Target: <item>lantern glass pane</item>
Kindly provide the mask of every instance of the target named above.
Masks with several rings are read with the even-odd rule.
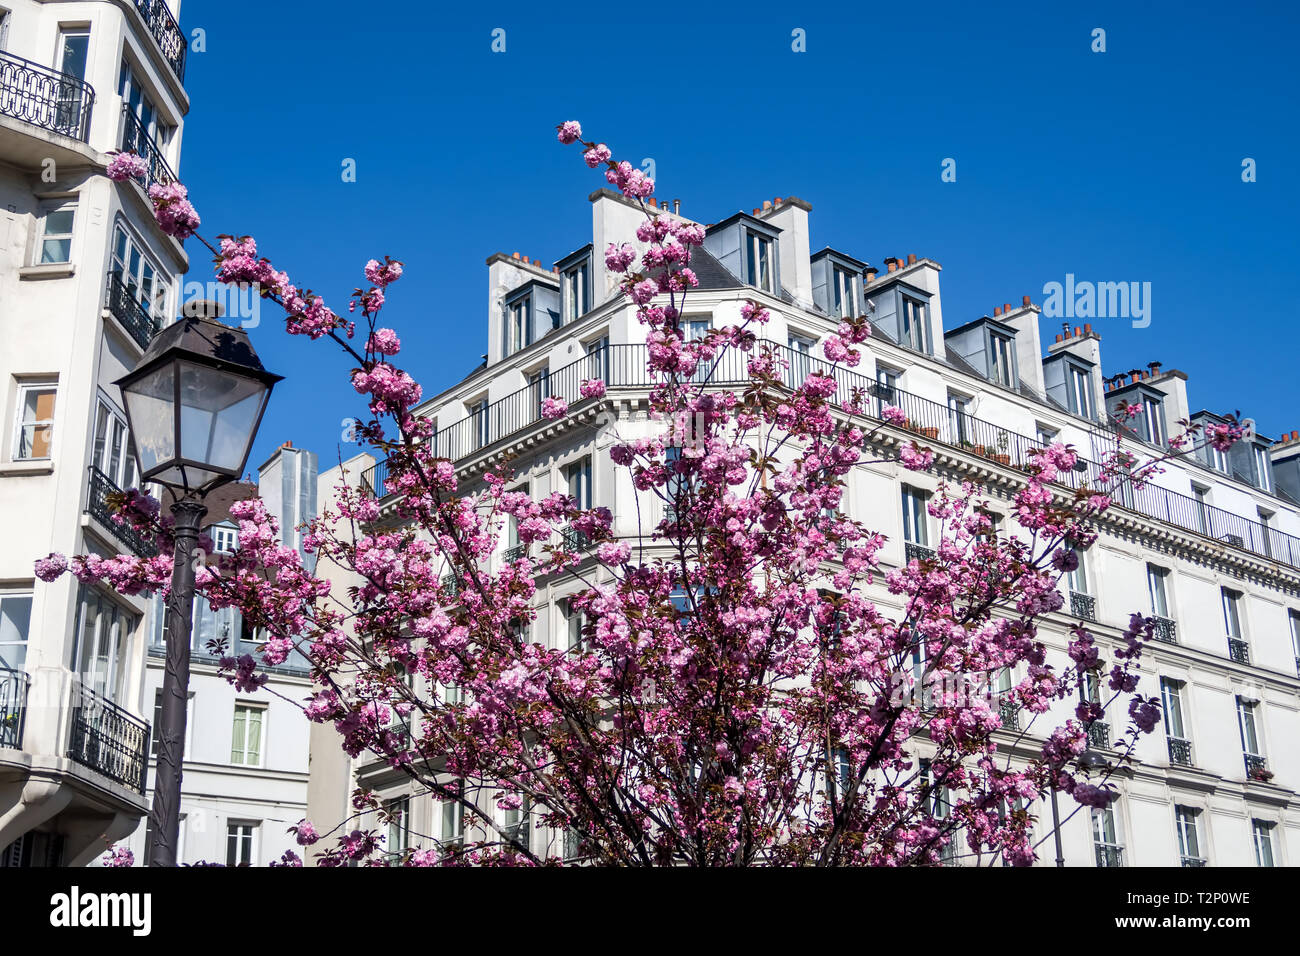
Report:
[[[267,386],[260,381],[227,371],[188,362],[179,362],[181,412],[180,417],[180,452],[183,459],[209,466],[216,471],[236,474],[244,465],[268,391]]]
[[[123,389],[123,394],[136,444],[136,451],[142,472],[147,472],[175,457],[174,387],[175,365],[168,362]]]

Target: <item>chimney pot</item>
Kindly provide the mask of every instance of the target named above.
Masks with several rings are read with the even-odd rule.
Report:
[[[759,207],[754,207],[751,213],[755,216],[759,215],[761,210]]]
[[[1083,329],[1085,334],[1092,334],[1092,327],[1090,323],[1085,323]]]
[[[1073,327],[1073,337],[1081,337],[1081,329],[1078,327]]]
[[[1003,310],[1004,314],[1011,312],[1011,304],[1007,303],[1003,305]]]
[[[1064,339],[1062,335],[1058,333],[1055,337],[1055,343],[1061,343]]]
[[[1024,295],[1022,301],[1023,307],[1027,308],[1031,306],[1032,304],[1030,295]]]
[[[657,208],[658,202],[656,197],[650,197],[648,201],[650,206],[653,208]]]
[[[907,262],[908,266],[913,265],[917,262],[917,258],[916,254],[908,254],[907,258]]]
[[[1300,430],[1293,430],[1290,434],[1291,440],[1294,441],[1300,440]]]
[[[520,255],[517,251],[513,253],[512,254],[512,258],[516,259],[516,260],[520,259]]]
[[[1138,382],[1140,378],[1141,372],[1136,372],[1131,374],[1131,379],[1130,384],[1134,384]]]
[[[995,306],[993,313],[995,317],[1001,315],[1001,308]]]
[[[772,207],[772,202],[769,200],[764,200],[762,206],[763,210],[766,211],[770,210]]]
[[[287,440],[282,443],[282,448],[288,448],[292,449],[293,445],[291,440]]]
[[[673,199],[673,211],[675,215],[680,213],[680,199]]]
[[[775,205],[780,205],[783,201],[783,197],[775,197],[774,202]]]

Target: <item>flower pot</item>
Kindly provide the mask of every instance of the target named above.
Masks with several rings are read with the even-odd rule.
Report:
[[[1009,466],[1011,460],[1009,455],[1004,453],[997,453],[992,456],[995,461],[1004,466]]]
[[[928,426],[919,429],[919,432],[926,438],[930,440],[937,440],[939,436],[939,431],[938,427]]]

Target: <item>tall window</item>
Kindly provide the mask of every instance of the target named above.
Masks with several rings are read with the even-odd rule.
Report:
[[[237,703],[235,707],[232,734],[231,764],[248,766],[262,766],[262,741],[265,710],[264,706],[242,703]]]
[[[1256,703],[1237,696],[1236,703],[1243,754],[1254,756],[1261,755],[1260,741],[1257,724],[1256,713]]]
[[[163,121],[152,99],[128,63],[123,61],[119,78],[119,89],[126,116],[123,137],[122,148],[134,151],[141,156],[147,156],[151,147],[162,148],[169,142],[174,129]]]
[[[115,702],[121,699],[125,689],[129,657],[129,641],[137,622],[136,618],[123,610],[106,596],[91,588],[83,588],[78,608],[79,622],[73,658],[77,672],[84,686],[94,693]]]
[[[1074,553],[1078,560],[1078,564],[1076,568],[1066,574],[1067,587],[1071,591],[1081,594],[1090,594],[1085,552],[1074,549]]]
[[[227,866],[231,867],[240,866],[252,866],[254,862],[256,837],[259,825],[253,822],[229,822],[227,829]]]
[[[400,856],[409,848],[409,799],[405,797],[389,801],[384,804],[384,811],[388,818],[387,833],[385,848],[387,853]]]
[[[788,340],[791,363],[790,370],[791,380],[788,384],[793,387],[797,387],[803,384],[811,371],[812,363],[812,351],[816,343],[812,338],[794,333],[789,333]]]
[[[1090,374],[1085,370],[1070,365],[1069,370],[1069,380],[1071,411],[1084,418],[1093,418],[1093,410],[1091,380]]]
[[[162,726],[162,714],[163,694],[162,689],[155,690],[153,710],[152,740],[151,753],[157,754],[159,746],[159,736]],[[186,727],[184,745],[185,758],[190,760],[193,725],[193,708],[195,696],[194,692],[190,692],[187,697],[186,706]]]
[[[763,291],[774,292],[772,264],[772,240],[755,232],[748,232],[747,283]]]
[[[833,302],[834,316],[841,318],[850,318],[857,315],[856,278],[854,274],[845,269],[833,268],[834,288]]]
[[[1242,639],[1242,631],[1240,609],[1242,593],[1226,588],[1221,589],[1224,619],[1227,636],[1231,639]]]
[[[925,302],[908,296],[902,296],[901,343],[916,351],[928,353],[930,336],[926,316],[927,307]]]
[[[1184,863],[1188,861],[1203,861],[1199,831],[1198,812],[1193,808],[1176,804],[1175,811],[1180,853]]]
[[[1261,867],[1272,867],[1276,865],[1273,849],[1272,840],[1273,824],[1267,821],[1256,819],[1252,819],[1252,834],[1257,864]]]
[[[1173,617],[1170,613],[1167,589],[1168,570],[1148,563],[1147,568],[1147,579],[1152,611],[1155,616],[1167,619]]]
[[[953,442],[969,442],[972,437],[972,423],[970,413],[972,399],[949,391],[948,400],[950,427]]]
[[[489,442],[489,427],[488,404],[487,399],[485,398],[468,405],[469,416],[472,422],[471,428],[475,443],[475,448],[485,447]]]
[[[544,368],[533,372],[527,377],[532,400],[532,404],[535,414],[540,416],[542,402],[550,396],[549,368]]]
[[[464,840],[463,805],[456,799],[446,799],[441,802],[440,823],[440,842],[445,846],[460,846]]]
[[[1296,661],[1297,669],[1300,670],[1300,611],[1292,610],[1288,610],[1291,637],[1293,645],[1293,649]]]
[[[1182,705],[1182,683],[1171,678],[1161,678],[1161,693],[1163,718],[1167,735],[1177,739],[1188,740]]]
[[[1209,489],[1205,487],[1193,484],[1192,490],[1197,521],[1197,530],[1203,534],[1210,534],[1210,517],[1208,497]]]
[[[530,297],[526,296],[516,301],[508,304],[506,308],[507,329],[506,353],[510,354],[523,348],[531,343]]]
[[[904,541],[924,546],[929,546],[929,527],[927,507],[929,497],[928,493],[906,485],[902,485],[902,500]]]
[[[1163,445],[1165,441],[1163,411],[1163,403],[1147,397],[1143,401],[1142,415],[1147,439],[1152,445]]]
[[[58,71],[79,81],[85,80],[89,46],[89,30],[85,28],[71,28],[59,30]],[[57,125],[61,131],[80,133],[83,98],[87,95],[82,82],[59,82],[57,89]]]
[[[37,460],[50,459],[52,452],[53,423],[57,388],[54,384],[20,385],[17,394],[18,404],[12,455],[13,460]]]
[[[564,296],[565,322],[572,322],[587,312],[590,307],[587,300],[588,274],[588,265],[586,259],[579,264],[572,267],[564,272]]]
[[[585,348],[588,359],[588,377],[609,383],[610,343],[609,337],[605,335],[586,343]]]
[[[565,634],[568,649],[572,650],[581,646],[583,639],[583,629],[585,625],[585,615],[581,610],[573,606],[570,600],[566,599],[561,602],[561,607],[564,620]]]
[[[876,372],[876,389],[879,400],[887,404],[894,404],[897,400],[897,385],[899,373],[887,367],[878,365]]]
[[[102,473],[120,489],[126,490],[134,487],[138,482],[135,448],[125,419],[102,400],[98,400],[92,451],[92,465]]]
[[[112,252],[111,271],[128,295],[142,306],[145,311],[161,321],[167,318],[168,283],[166,278],[156,266],[140,244],[119,221],[115,228]]]
[[[71,261],[71,246],[77,203],[64,203],[47,206],[41,220],[41,240],[38,246],[38,264],[50,264],[67,263]]]
[[[1012,341],[1009,337],[1000,334],[990,333],[990,366],[989,371],[991,380],[1006,387],[1014,387],[1014,365]]]
[[[1120,845],[1116,815],[1112,806],[1104,808],[1095,808],[1091,811],[1094,842],[1098,866],[1117,866],[1121,864]]]
[[[510,807],[501,809],[501,826],[508,838],[525,846],[529,845],[531,805],[526,795],[518,807]]]
[[[30,592],[16,592],[0,592],[0,669],[22,672],[25,666],[25,658],[30,627],[30,620],[33,596]]]
[[[584,457],[566,466],[565,471],[568,494],[575,498],[579,509],[590,509],[592,505],[592,461],[589,455]]]
[[[1253,446],[1253,454],[1257,483],[1258,487],[1268,492],[1272,492],[1272,467],[1268,449],[1260,446]]]

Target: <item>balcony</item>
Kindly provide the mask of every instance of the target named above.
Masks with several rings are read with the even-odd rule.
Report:
[[[159,327],[159,323],[137,299],[130,289],[125,285],[117,274],[109,272],[106,290],[105,306],[142,349],[146,349]]]
[[[529,548],[527,544],[518,544],[506,549],[503,553],[503,561],[507,564],[511,564],[527,556]]]
[[[153,185],[166,186],[175,182],[177,177],[164,157],[160,148],[147,128],[131,110],[129,105],[123,105],[123,123],[120,147],[122,151],[134,153],[144,159],[147,167],[143,178],[139,181],[146,191]]]
[[[115,483],[92,465],[89,469],[89,493],[85,512],[95,518],[116,537],[137,555],[143,557],[151,557],[157,554],[157,547],[155,543],[126,523],[118,521],[108,503],[108,496],[122,493]]]
[[[1019,705],[1015,701],[1008,699],[1002,701],[999,706],[999,715],[1004,730],[1018,731],[1021,729],[1020,718],[1019,714],[1020,710]]]
[[[571,527],[566,527],[562,532],[561,538],[563,548],[568,551],[580,551],[585,550],[590,547],[590,540],[587,534]]]
[[[1070,612],[1073,617],[1087,621],[1096,622],[1096,598],[1091,595],[1071,590],[1069,594],[1070,598]]]
[[[453,574],[446,574],[440,580],[441,587],[453,597],[460,593],[461,587],[457,575]]]
[[[1179,737],[1167,736],[1167,742],[1170,765],[1185,766],[1192,767],[1192,751],[1190,741]]]
[[[30,684],[30,677],[24,672],[0,667],[0,748],[21,749],[23,741],[28,691]]]
[[[936,560],[937,552],[928,546],[912,542],[905,542],[905,561],[909,563],[913,560],[920,562]]]
[[[135,0],[135,5],[143,18],[159,49],[178,81],[184,80],[188,40],[163,0]]]
[[[0,52],[0,115],[8,116],[39,128],[85,142],[88,138],[90,121],[95,95],[92,87],[84,81],[6,52]]]
[[[1110,729],[1107,723],[1100,721],[1095,721],[1088,726],[1087,732],[1088,746],[1095,749],[1110,749]]]
[[[1180,865],[1183,867],[1204,867],[1208,864],[1204,858],[1189,856],[1180,856]]]
[[[1106,868],[1123,867],[1123,847],[1116,845],[1096,843],[1095,848],[1097,866]]]
[[[1230,637],[1228,640],[1229,658],[1236,663],[1246,665],[1250,665],[1250,659],[1249,646],[1245,640]]]
[[[384,459],[378,462],[373,466],[363,471],[361,478],[362,484],[369,490],[376,499],[381,499],[388,494],[386,484],[388,473],[388,460]]]
[[[150,738],[149,724],[131,715],[113,703],[82,687],[72,713],[68,758],[142,794],[145,790]]]
[[[1171,619],[1156,615],[1154,618],[1153,638],[1164,643],[1173,644],[1177,644],[1176,629],[1176,622]]]
[[[1267,759],[1261,755],[1249,753],[1243,754],[1247,779],[1258,782],[1269,782],[1273,777],[1273,773],[1267,769]]]

